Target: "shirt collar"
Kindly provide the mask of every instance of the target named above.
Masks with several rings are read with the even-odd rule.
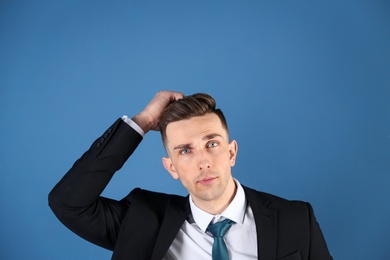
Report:
[[[238,224],[243,224],[246,207],[246,200],[245,193],[240,183],[235,179],[234,180],[237,186],[236,194],[232,201],[229,205],[221,214],[215,215],[210,214],[199,208],[195,204],[192,200],[191,194],[189,198],[191,210],[193,219],[200,229],[206,232],[208,226],[211,222],[215,223],[224,219],[227,218],[233,221]]]

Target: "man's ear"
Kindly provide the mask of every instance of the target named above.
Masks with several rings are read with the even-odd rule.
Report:
[[[236,141],[234,140],[232,140],[229,144],[229,153],[230,165],[232,168],[235,164],[238,151],[238,145]]]
[[[172,178],[176,179],[180,178],[179,177],[176,171],[174,166],[173,165],[172,160],[168,157],[163,157],[162,160],[163,165],[166,170],[171,174]]]

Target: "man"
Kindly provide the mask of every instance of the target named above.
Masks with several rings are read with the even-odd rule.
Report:
[[[245,187],[232,177],[231,169],[235,163],[238,147],[236,141],[229,141],[228,130],[225,118],[221,110],[217,109],[213,98],[205,94],[197,94],[185,97],[179,92],[160,91],[141,112],[131,119],[125,116],[118,120],[100,137],[92,145],[53,189],[49,196],[49,203],[54,213],[67,227],[86,240],[113,251],[112,259],[266,259],[313,259],[317,260],[332,259],[328,251],[327,246],[310,204],[302,202],[290,201]],[[142,140],[144,134],[151,130],[160,130],[168,157],[162,159],[165,168],[173,178],[180,180],[189,193],[188,197],[158,193],[137,188],[119,202],[99,196],[116,171],[120,169]],[[223,234],[217,234],[219,229],[223,230]]]

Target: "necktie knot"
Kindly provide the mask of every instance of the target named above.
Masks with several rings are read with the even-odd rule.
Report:
[[[212,259],[215,260],[223,260],[228,259],[228,253],[227,248],[223,239],[223,237],[232,224],[235,222],[229,219],[225,219],[225,220],[218,222],[214,224],[210,224],[208,227],[208,231],[213,235],[214,239],[214,241],[212,251]]]
[[[231,226],[231,225],[235,222],[229,219],[225,219],[225,220],[213,224],[209,224],[208,229],[208,230],[213,236],[214,237],[223,237],[227,231]]]

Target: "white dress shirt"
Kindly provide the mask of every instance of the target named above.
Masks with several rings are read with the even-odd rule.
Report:
[[[257,237],[255,221],[252,210],[246,199],[244,190],[239,182],[235,180],[237,186],[237,190],[234,198],[227,208],[219,215],[213,215],[206,212],[196,206],[193,202],[191,195],[189,198],[191,211],[192,213],[183,224],[163,260],[184,259],[211,259],[212,251],[212,247],[214,240],[213,236],[206,230],[209,224],[221,221],[227,218],[235,222],[226,233],[224,238],[228,251],[230,259],[238,259],[242,260],[257,259]],[[122,119],[144,137],[144,133],[138,125],[126,116],[123,116]]]
[[[215,223],[227,218],[235,222],[226,233],[224,238],[228,251],[230,259],[238,259],[242,260],[257,259],[257,238],[256,227],[252,210],[247,202],[243,188],[239,182],[235,180],[237,187],[237,191],[233,200],[225,211],[219,215],[212,215],[197,207],[193,202],[190,195],[190,205],[192,214],[183,224],[177,235],[164,258],[164,260],[181,259],[211,259],[212,251],[212,247],[214,240],[211,234],[207,232],[207,228],[210,222]]]

